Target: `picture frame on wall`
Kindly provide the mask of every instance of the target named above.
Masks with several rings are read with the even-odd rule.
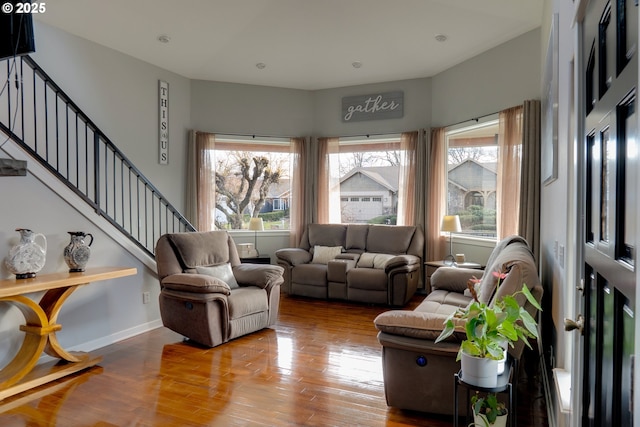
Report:
[[[547,185],[556,180],[558,175],[558,88],[559,28],[558,15],[557,13],[552,16],[549,41],[546,54],[545,66],[543,80],[543,87],[541,107],[542,107],[542,127],[541,174],[544,184]]]

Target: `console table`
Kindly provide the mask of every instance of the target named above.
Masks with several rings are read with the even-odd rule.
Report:
[[[68,352],[61,347],[55,333],[63,328],[56,322],[62,306],[69,296],[79,287],[93,282],[129,276],[137,273],[136,268],[108,267],[88,268],[85,272],[68,272],[45,274],[33,278],[0,280],[0,302],[6,302],[15,306],[21,311],[27,323],[18,328],[25,333],[23,344],[16,355],[0,372],[0,400],[52,381],[95,365],[101,361],[102,357],[83,352]],[[37,365],[37,362],[43,352],[61,360]],[[38,303],[24,295],[42,291],[46,291]]]

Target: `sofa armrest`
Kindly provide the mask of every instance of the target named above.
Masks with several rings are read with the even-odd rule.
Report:
[[[438,313],[416,311],[400,310],[391,310],[378,315],[374,320],[375,327],[380,331],[392,335],[396,335],[420,339],[433,341],[438,338],[444,327],[445,322],[449,316],[444,314]],[[454,320],[456,324],[456,331],[448,340],[459,342],[465,338],[464,323]]]
[[[390,334],[383,332],[379,332],[377,336],[379,343],[384,347],[425,354],[438,355],[451,357],[452,359],[456,359],[459,349],[459,343],[451,342],[441,342],[436,344],[433,340],[429,340]]]
[[[395,269],[399,267],[405,267],[409,266],[414,267],[409,270],[419,269],[421,261],[419,257],[412,255],[397,255],[387,261],[385,265],[385,271],[388,273]]]
[[[347,274],[350,269],[355,267],[357,261],[350,259],[335,259],[328,262],[327,267],[327,280],[330,282],[346,283],[347,279]]]
[[[209,275],[186,273],[179,273],[170,275],[161,280],[161,286],[175,291],[197,293],[220,293],[225,295],[229,295],[231,291],[228,285],[223,281],[214,277]]]
[[[460,293],[464,293],[467,288],[467,284],[470,280],[475,278],[479,279],[483,276],[483,271],[475,269],[451,267],[440,267],[430,276],[430,282],[433,289],[441,289]]]
[[[360,254],[356,253],[341,253],[336,256],[335,259],[348,260],[352,260],[357,262],[360,257]]]
[[[312,259],[312,255],[309,251],[299,248],[286,248],[284,249],[280,249],[275,252],[275,254],[279,261],[283,261],[293,266],[301,264],[309,263]]]
[[[240,264],[233,267],[233,273],[239,285],[252,286],[257,286],[268,290],[277,285],[281,285],[284,281],[283,276],[284,268],[276,265],[252,264]]]

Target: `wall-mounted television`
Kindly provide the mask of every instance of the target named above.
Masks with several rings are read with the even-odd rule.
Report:
[[[16,5],[20,0],[3,0],[2,7],[2,11],[0,11],[0,59],[27,54],[35,51],[35,46],[32,15],[29,13],[16,13]],[[12,12],[8,13],[4,12],[10,7],[7,4],[13,5]]]

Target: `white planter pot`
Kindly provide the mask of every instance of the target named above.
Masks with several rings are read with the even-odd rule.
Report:
[[[475,386],[487,388],[494,388],[497,386],[498,366],[500,361],[487,358],[482,358],[469,355],[463,352],[461,360],[462,380],[467,383]]]
[[[490,424],[485,415],[481,414],[474,414],[474,427],[506,427],[507,423],[508,414],[504,415],[497,416],[495,423]]]

